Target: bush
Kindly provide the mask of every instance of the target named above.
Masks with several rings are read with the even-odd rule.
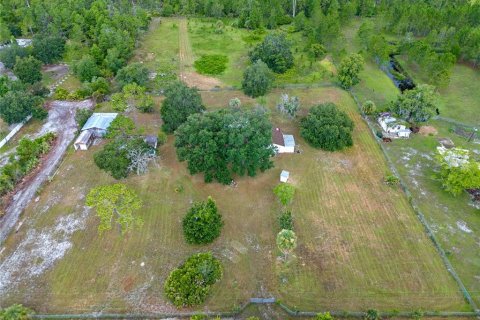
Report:
[[[380,317],[377,310],[373,309],[369,309],[365,314],[364,319],[367,320],[376,320],[380,319]]]
[[[387,175],[384,180],[387,185],[392,185],[390,186],[398,185],[400,182],[399,178],[394,175]]]
[[[68,98],[69,94],[68,90],[65,89],[61,87],[57,87],[55,90],[53,97],[56,100],[65,100]]]
[[[84,126],[88,119],[92,116],[93,112],[93,111],[87,108],[80,108],[82,109],[77,109],[75,116],[75,118],[78,128],[80,129]]]
[[[295,192],[295,188],[293,185],[286,183],[279,183],[273,190],[274,194],[276,195],[280,202],[283,206],[287,206],[293,199]]]
[[[35,312],[25,307],[20,304],[14,304],[9,307],[4,309],[0,309],[0,319],[3,320],[26,320],[31,319],[31,315]]]
[[[345,148],[353,145],[352,133],[354,126],[353,122],[346,113],[338,109],[336,105],[332,103],[326,103],[313,107],[310,111],[308,116],[302,119],[300,132],[302,136],[311,146],[329,151],[341,150]]]
[[[296,115],[300,108],[300,103],[299,98],[295,96],[289,97],[289,95],[287,94],[283,94],[282,93],[280,102],[277,105],[277,110],[284,114],[288,117],[292,119],[295,118]]]
[[[313,57],[317,59],[323,58],[326,55],[327,51],[325,47],[321,44],[315,43],[310,46],[310,50],[309,50]]]
[[[210,243],[220,235],[223,224],[222,218],[218,211],[215,201],[210,196],[207,201],[199,202],[195,203],[192,208],[190,208],[183,220],[183,230],[187,242],[191,244],[205,244]]]
[[[184,306],[191,306],[200,304],[204,302],[209,293],[211,286],[221,279],[222,275],[222,266],[218,259],[214,258],[211,253],[199,253],[190,257],[178,268],[172,271],[166,281],[164,286],[165,294],[177,307]]]
[[[203,55],[202,57],[194,62],[194,66],[197,72],[201,74],[212,75],[218,75],[224,72],[227,66],[228,60],[227,56],[223,55]]]
[[[362,106],[362,110],[364,114],[369,115],[373,114],[376,110],[376,106],[374,102],[370,100],[368,100],[364,102]]]
[[[263,42],[256,47],[250,53],[250,58],[252,62],[256,62],[257,60],[261,60],[265,62],[268,67],[272,70],[277,73],[284,73],[293,66],[294,60],[293,55],[290,48],[290,44],[287,40],[283,34],[269,34],[264,38]]]
[[[167,141],[168,137],[166,133],[165,132],[161,130],[161,132],[160,130],[157,136],[157,141],[159,146],[164,145]]]
[[[334,319],[329,312],[325,312],[327,313],[321,313],[317,314],[314,320],[334,320]]]
[[[293,219],[291,211],[287,210],[288,211],[285,211],[280,215],[279,220],[280,229],[291,230],[293,230]]]
[[[268,91],[273,81],[273,76],[270,70],[266,64],[259,59],[245,70],[242,84],[242,88],[245,94],[252,97],[257,97],[265,95]]]

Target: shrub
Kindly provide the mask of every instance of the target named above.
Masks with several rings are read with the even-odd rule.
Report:
[[[296,248],[297,244],[297,238],[295,233],[291,230],[282,229],[278,234],[276,240],[277,246],[280,251],[286,256]]]
[[[220,262],[210,253],[199,253],[190,257],[178,268],[172,271],[166,281],[164,286],[165,294],[172,302],[175,306],[191,306],[200,304],[204,302],[209,293],[211,286],[221,279],[222,275],[222,267]]]
[[[376,320],[380,319],[379,315],[377,310],[373,309],[369,309],[365,314],[364,319],[367,320]]]
[[[114,93],[111,97],[112,109],[118,112],[124,112],[128,107],[128,105],[124,96],[122,93]]]
[[[191,315],[190,320],[208,320],[208,316],[204,314],[197,314],[192,316]]]
[[[224,72],[227,66],[228,60],[227,56],[223,55],[204,55],[199,59],[194,62],[194,66],[197,72],[201,74],[212,75],[218,75]]]
[[[399,178],[394,175],[387,175],[384,180],[387,185],[392,185],[390,186],[398,185],[400,182]]]
[[[310,52],[314,58],[319,59],[324,57],[327,51],[325,47],[323,45],[316,43],[315,43],[310,46]]]
[[[280,110],[279,111],[287,116],[292,119],[295,118],[295,117],[297,113],[300,108],[300,103],[298,97],[294,96],[290,97],[289,96],[288,94],[282,94],[280,102],[277,105],[277,110]]]
[[[87,108],[80,108],[82,109],[77,109],[75,116],[75,118],[78,128],[80,129],[84,126],[88,119],[92,116],[93,112],[93,111]]]
[[[34,312],[20,304],[15,304],[4,309],[0,309],[0,319],[3,320],[26,320],[31,319],[31,316]]]
[[[276,195],[280,202],[283,206],[287,206],[293,199],[295,192],[295,188],[293,185],[286,183],[279,183],[273,190],[274,194]]]
[[[115,138],[120,137],[125,138],[133,135],[135,131],[136,127],[134,121],[131,119],[127,117],[122,115],[118,115],[111,123],[107,130],[106,137],[109,138]]]
[[[69,94],[68,90],[65,90],[67,89],[61,87],[57,87],[54,93],[53,98],[56,100],[65,100],[68,98]]]
[[[164,145],[167,141],[168,137],[166,133],[164,131],[160,130],[157,136],[157,141],[159,146]]]
[[[346,113],[338,109],[334,103],[326,103],[313,107],[310,111],[308,116],[302,119],[300,132],[302,136],[311,146],[329,151],[341,150],[345,148],[353,145],[352,133],[354,125],[353,122]]]
[[[370,100],[368,100],[363,103],[362,108],[363,113],[367,114],[365,115],[370,115],[374,113],[376,110],[376,106],[374,102]]]
[[[280,215],[279,220],[280,229],[291,230],[293,230],[293,219],[291,211],[287,210],[288,211],[285,211]]]
[[[263,42],[256,47],[250,53],[250,58],[252,62],[256,62],[257,60],[261,60],[265,62],[268,67],[272,70],[277,73],[283,73],[292,67],[294,62],[293,55],[290,48],[290,44],[287,40],[283,34],[269,34],[264,38]]]
[[[244,73],[244,77],[242,83],[242,88],[245,94],[252,97],[257,97],[265,95],[268,91],[273,81],[273,76],[270,70],[266,64],[260,60],[258,60],[246,69]]]
[[[93,57],[89,55],[84,55],[81,60],[74,64],[73,71],[76,76],[83,82],[87,82],[91,81],[93,77],[99,76],[100,72],[100,71]]]
[[[239,109],[241,106],[241,100],[238,98],[234,98],[229,101],[229,107],[235,109]]]
[[[329,312],[324,312],[326,313],[321,313],[317,314],[314,320],[334,320],[334,319]]]
[[[223,224],[222,218],[218,211],[215,201],[210,196],[207,201],[199,202],[195,203],[192,208],[190,208],[183,220],[183,230],[187,242],[193,244],[205,244],[210,243],[220,235]]]

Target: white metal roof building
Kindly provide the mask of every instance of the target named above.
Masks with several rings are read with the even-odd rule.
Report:
[[[81,131],[89,130],[93,130],[95,134],[95,136],[100,137],[104,136],[105,135],[108,128],[113,120],[117,117],[118,113],[93,113],[91,117],[90,117],[82,128]]]

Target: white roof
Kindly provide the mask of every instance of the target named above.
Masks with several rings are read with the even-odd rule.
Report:
[[[116,113],[93,113],[91,117],[89,118],[85,124],[82,129],[82,131],[95,128],[95,129],[99,129],[106,130],[110,126],[111,122],[115,119],[118,114]]]
[[[280,175],[281,177],[286,178],[288,179],[289,177],[289,171],[283,170],[282,171]]]
[[[385,117],[381,117],[380,120],[386,123],[390,123],[398,121],[397,120],[396,118],[389,116]]]
[[[294,136],[292,135],[283,135],[284,141],[284,146],[287,147],[295,147],[295,143]]]
[[[91,137],[92,136],[92,132],[87,130],[88,131],[82,131],[75,142],[75,144],[81,143],[86,144]]]

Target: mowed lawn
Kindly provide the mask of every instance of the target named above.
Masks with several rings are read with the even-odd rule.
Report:
[[[38,199],[26,210],[24,226],[9,238],[2,260],[29,247],[23,244],[36,232],[47,240],[49,235],[61,242],[46,242],[45,246],[68,246],[64,256],[53,262],[45,271],[32,276],[26,276],[45,262],[33,251],[30,263],[20,265],[13,275],[17,284],[0,299],[2,303],[21,301],[41,312],[121,311],[138,312],[174,311],[163,295],[163,284],[170,271],[192,253],[211,249],[222,261],[226,270],[223,279],[214,287],[205,307],[211,310],[230,310],[243,303],[249,298],[274,296],[292,306],[307,310],[331,309],[338,310],[364,310],[369,307],[385,310],[399,309],[464,310],[465,306],[455,283],[446,270],[401,191],[387,186],[382,182],[387,169],[378,147],[357,113],[353,102],[347,93],[334,88],[307,90],[291,90],[287,92],[298,95],[305,106],[327,101],[334,101],[353,118],[356,124],[354,135],[355,146],[347,151],[330,153],[312,149],[299,137],[296,123],[278,116],[273,107],[282,91],[276,91],[267,98],[273,121],[287,133],[294,133],[302,153],[275,157],[275,168],[253,178],[237,178],[237,188],[217,184],[204,184],[201,175],[190,177],[183,163],[177,161],[172,143],[173,137],[159,150],[160,160],[146,176],[133,176],[124,181],[137,192],[145,204],[140,212],[145,222],[143,227],[122,237],[115,229],[100,236],[97,232],[98,222],[93,212],[84,211],[84,197],[91,187],[116,182],[93,164],[93,153],[102,146],[97,146],[86,152],[69,152],[55,179],[42,190]],[[225,226],[219,239],[211,245],[203,247],[186,245],[182,233],[181,220],[193,201],[205,199],[210,195],[214,197],[225,220]],[[272,193],[282,169],[289,170],[297,192],[292,206],[299,243],[295,258],[287,266],[279,261],[275,241],[278,230],[277,218],[280,208]],[[242,96],[239,92],[207,92],[203,100],[212,108],[224,107],[232,96]],[[66,217],[73,218],[72,227],[82,225],[69,237],[54,231]],[[158,115],[152,115],[151,121],[158,124]],[[245,103],[254,102],[244,98]]]
[[[396,163],[397,168],[412,192],[414,199],[431,225],[454,267],[477,304],[480,303],[480,257],[478,253],[480,238],[480,210],[476,209],[470,205],[470,197],[465,193],[456,197],[442,190],[441,182],[434,178],[438,167],[435,157],[439,137],[450,137],[457,147],[473,150],[479,150],[478,145],[467,142],[464,138],[449,132],[450,125],[442,121],[431,121],[430,125],[438,130],[438,136],[432,136],[414,135],[410,140],[399,140],[387,145],[387,149]]]
[[[480,90],[477,88],[480,81],[480,69],[475,69],[468,65],[458,63],[452,68],[450,81],[447,86],[438,88],[440,97],[438,106],[442,117],[450,118],[470,125],[478,125],[480,122]],[[398,59],[417,83],[426,83],[428,79],[428,75],[426,75],[416,63],[408,62],[405,56],[399,56]]]

